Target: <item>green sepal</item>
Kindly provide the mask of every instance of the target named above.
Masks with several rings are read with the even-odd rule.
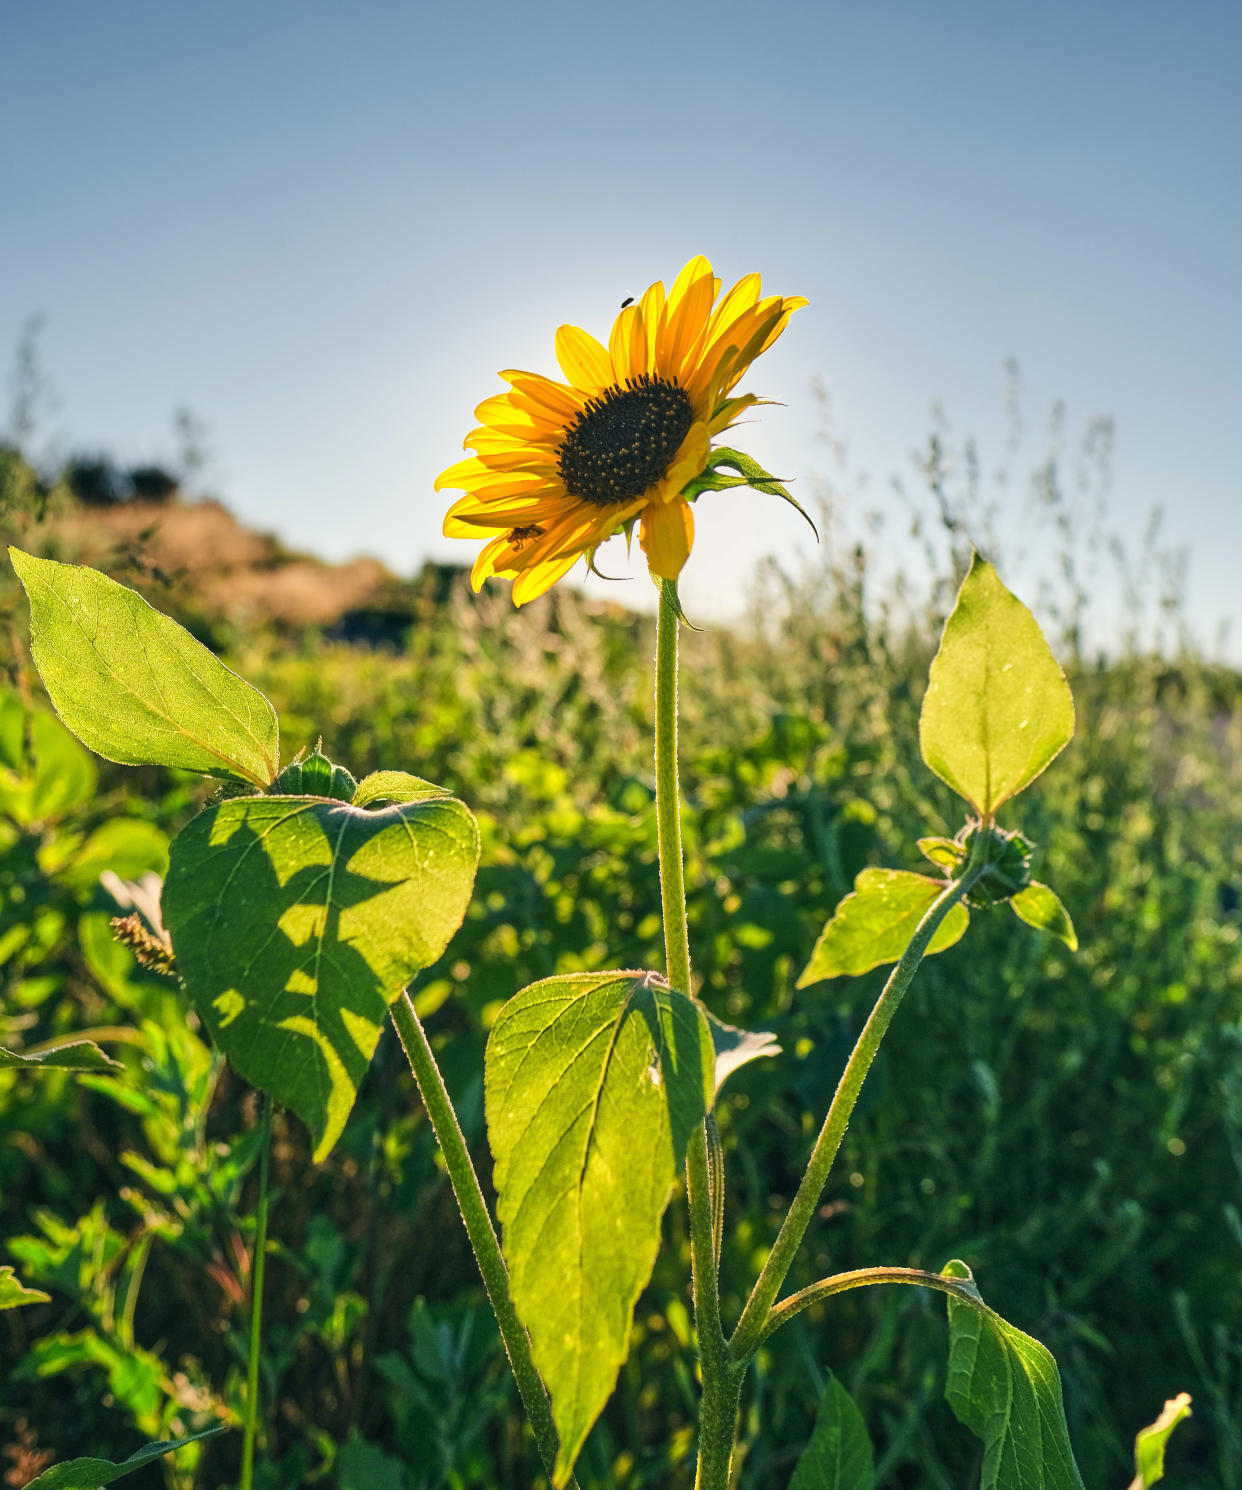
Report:
[[[967,855],[964,845],[954,839],[936,836],[930,836],[917,839],[917,846],[924,857],[939,867],[955,872],[964,867]]]
[[[705,491],[719,491],[744,486],[766,495],[777,496],[793,507],[810,526],[818,542],[819,536],[817,527],[809,515],[781,481],[773,476],[750,457],[729,447],[719,447],[712,450],[704,470],[683,488],[682,496],[691,502]],[[724,476],[720,474],[721,469],[730,469],[737,472],[736,476]]]
[[[1071,917],[1059,898],[1051,888],[1039,882],[1033,881],[1008,901],[1016,915],[1027,924],[1058,937],[1072,951],[1078,951],[1078,941]]]
[[[308,755],[291,763],[278,774],[267,789],[269,795],[321,797],[348,802],[353,802],[359,784],[346,768],[336,765],[322,752],[321,741]]]

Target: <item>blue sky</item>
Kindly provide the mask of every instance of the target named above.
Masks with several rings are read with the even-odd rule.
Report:
[[[210,428],[211,484],[245,519],[332,558],[372,550],[406,573],[427,556],[469,558],[470,548],[439,536],[444,503],[431,489],[505,365],[553,371],[552,333],[561,320],[604,334],[621,301],[704,251],[727,280],[759,268],[768,288],[812,301],[742,386],[784,401],[736,441],[807,490],[831,462],[811,381],[820,378],[852,472],[869,474],[864,500],[889,512],[886,547],[904,552],[889,477],[907,474],[938,399],[990,469],[1004,454],[1004,359],[1020,361],[1027,440],[1018,470],[1037,460],[1051,400],[1065,399],[1070,440],[1098,413],[1116,417],[1110,521],[1130,534],[1162,503],[1169,539],[1189,549],[1193,620],[1205,639],[1236,610],[1242,507],[1237,451],[1242,333],[1242,7],[1229,3],[1035,4],[560,4],[433,6],[391,3],[28,3],[0,0],[5,40],[0,56],[1,354],[33,313],[46,316],[40,351],[59,404],[39,434],[44,449],[109,448],[122,460],[172,457],[171,410],[189,406]],[[758,553],[806,550],[797,515],[755,496],[702,503],[684,593],[706,614],[731,610]],[[1032,542],[1024,489],[1013,487],[996,524],[1018,567]],[[638,556],[624,600],[647,602]]]

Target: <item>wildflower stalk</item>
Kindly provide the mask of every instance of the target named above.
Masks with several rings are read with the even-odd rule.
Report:
[[[948,885],[927,911],[890,976],[859,1037],[840,1080],[798,1190],[727,1348],[733,1362],[746,1363],[768,1331],[775,1301],[815,1211],[871,1063],[935,933],[949,911],[989,869],[981,834],[962,878]]]
[[[259,1191],[256,1214],[256,1231],[251,1276],[251,1315],[240,1485],[240,1490],[251,1490],[259,1409],[259,1380],[262,1344],[262,1311],[269,1205],[269,1180],[272,1114],[273,1103],[270,1097],[265,1095],[263,1105],[262,1138],[260,1154]]]
[[[415,1078],[444,1159],[456,1199],[518,1387],[519,1393],[548,1476],[552,1478],[558,1450],[558,1439],[547,1394],[532,1359],[528,1337],[514,1307],[510,1292],[508,1271],[466,1142],[427,1036],[407,992],[403,991],[391,1008],[391,1017]],[[576,1479],[571,1476],[566,1490],[578,1490]]]
[[[701,1122],[691,1137],[687,1152],[687,1196],[690,1222],[695,1320],[703,1377],[696,1490],[727,1490],[737,1409],[743,1371],[729,1359],[720,1319],[714,1211],[719,1205],[719,1180],[712,1194],[706,1125]],[[673,988],[691,993],[690,964],[683,868],[677,752],[677,633],[679,614],[675,586],[667,579],[662,586],[658,620],[655,692],[655,759],[657,826],[667,975]]]

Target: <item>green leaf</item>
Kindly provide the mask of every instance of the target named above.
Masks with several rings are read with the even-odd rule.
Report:
[[[1135,1444],[1135,1458],[1136,1476],[1128,1490],[1150,1490],[1164,1475],[1164,1455],[1169,1437],[1178,1424],[1191,1415],[1189,1394],[1182,1392],[1177,1397],[1167,1400],[1157,1420],[1137,1433]]]
[[[917,840],[917,846],[926,859],[940,867],[948,869],[954,876],[964,864],[969,853],[965,845],[953,839],[942,837],[922,837]]]
[[[452,795],[446,789],[407,773],[396,771],[378,771],[367,776],[359,783],[352,800],[354,805],[359,807],[368,806],[380,801],[407,803]]]
[[[158,1458],[223,1431],[223,1425],[174,1441],[150,1443],[120,1464],[94,1458],[80,1458],[53,1466],[28,1483],[28,1490],[99,1490]]]
[[[93,798],[97,782],[97,771],[93,761],[64,726],[49,712],[38,708],[25,717],[24,711],[18,713],[24,737],[25,718],[29,718],[29,755],[20,747],[12,770],[0,766],[0,809],[21,825],[42,823],[59,817]]]
[[[374,1050],[389,1006],[415,974],[438,958],[460,924],[470,899],[479,852],[478,827],[462,802],[447,798],[369,811],[329,799],[265,796],[230,799],[198,815],[173,842],[162,904],[181,976],[214,1040],[243,1077],[301,1116],[315,1138],[314,1160],[322,1161],[339,1137]]]
[[[1042,1344],[1013,1327],[978,1299],[951,1295],[947,1298],[950,1346],[945,1397],[954,1413],[985,1445],[980,1490],[1085,1490],[1070,1447],[1059,1376],[1054,1359]],[[954,1259],[943,1270],[943,1276],[974,1283],[968,1266]]]
[[[874,1465],[873,1448],[860,1413],[852,1398],[836,1378],[829,1372],[811,1437],[799,1460],[787,1490],[871,1490],[874,1483]]]
[[[707,1020],[714,1049],[714,1100],[730,1075],[743,1066],[757,1059],[771,1057],[781,1053],[781,1047],[773,1033],[766,1031],[746,1031],[719,1020],[706,1006],[698,1004]]]
[[[924,915],[947,886],[945,881],[905,871],[869,868],[857,875],[854,891],[844,898],[826,925],[796,986],[801,988],[827,978],[860,975],[877,966],[899,960]],[[960,903],[951,908],[927,947],[927,956],[944,950],[960,939],[969,924],[969,911]]]
[[[50,1301],[50,1295],[40,1290],[27,1288],[18,1278],[12,1266],[0,1266],[0,1310],[5,1310],[26,1305]]]
[[[70,1071],[97,1071],[119,1069],[121,1064],[113,1060],[95,1043],[86,1039],[69,1039],[53,1047],[22,1055],[0,1046],[0,1069],[52,1069]]]
[[[926,765],[985,817],[1029,785],[1068,743],[1074,732],[1074,708],[1070,689],[1032,614],[1000,581],[993,567],[976,554],[945,628],[930,674],[920,720],[921,749]]]
[[[104,872],[109,870],[123,880],[136,880],[145,873],[165,874],[168,862],[168,838],[158,827],[141,819],[113,818],[93,831],[67,864],[58,871],[58,876],[76,889],[92,889]]]
[[[1020,919],[1038,929],[1046,931],[1059,938],[1074,952],[1078,947],[1077,936],[1070,916],[1057,896],[1047,885],[1033,881],[1010,899],[1009,903]]]
[[[490,1034],[485,1057],[486,1114],[504,1245],[515,1307],[530,1332],[533,1358],[547,1385],[560,1442],[554,1482],[564,1486],[583,1442],[609,1395],[627,1353],[634,1303],[651,1274],[659,1244],[661,1218],[685,1155],[688,1140],[712,1103],[714,1058],[707,1023],[693,1001],[650,972],[613,971],[554,977],[527,987],[503,1006]]]
[[[105,758],[126,764],[157,764],[265,786],[276,774],[279,756],[278,723],[270,703],[174,621],[152,608],[140,595],[92,569],[37,558],[10,547],[11,559],[30,601],[32,654],[60,719],[89,748]]]

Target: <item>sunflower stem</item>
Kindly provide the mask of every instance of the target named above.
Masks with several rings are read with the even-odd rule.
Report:
[[[531,1357],[529,1339],[512,1302],[506,1264],[459,1121],[424,1029],[407,992],[402,991],[389,1012],[416,1081],[444,1159],[454,1193],[518,1387],[519,1393],[550,1481],[553,1477],[559,1443],[546,1390]],[[579,1490],[573,1475],[566,1483],[566,1490]]]
[[[703,1381],[696,1490],[727,1490],[742,1372],[730,1362],[720,1318],[714,1214],[708,1140],[705,1121],[691,1135],[686,1158],[695,1319]],[[655,690],[655,759],[657,826],[667,976],[672,987],[688,995],[692,991],[684,881],[677,752],[677,634],[680,612],[675,583],[663,581],[658,619]]]

